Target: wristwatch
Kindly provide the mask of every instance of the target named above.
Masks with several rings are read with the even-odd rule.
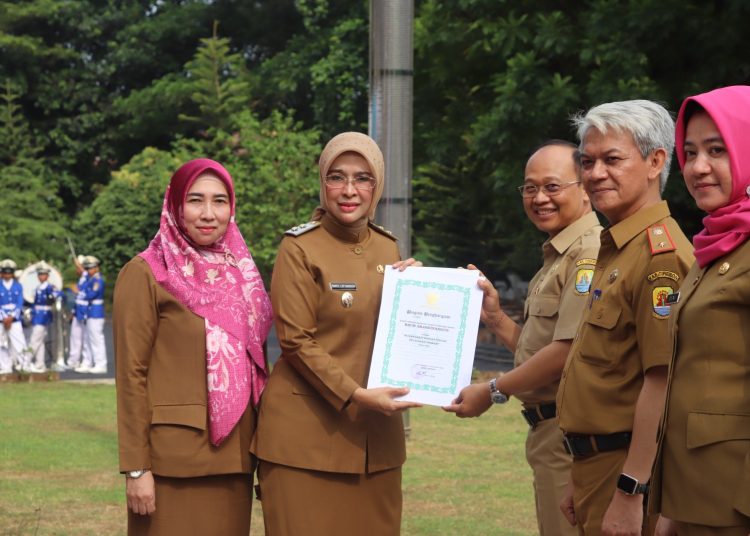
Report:
[[[136,479],[140,478],[141,476],[150,471],[147,469],[143,469],[139,470],[136,470],[124,472],[127,478]]]
[[[505,404],[508,400],[508,396],[503,393],[497,389],[496,382],[496,377],[489,381],[490,395],[491,399],[494,404]]]
[[[649,488],[648,483],[641,483],[635,478],[622,472],[618,479],[616,487],[621,492],[627,495],[645,494]]]

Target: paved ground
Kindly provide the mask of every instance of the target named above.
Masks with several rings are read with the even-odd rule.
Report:
[[[482,344],[478,350],[475,359],[474,367],[480,371],[495,370],[508,371],[512,366],[512,355],[504,348],[494,345]],[[105,326],[105,339],[107,347],[108,361],[108,374],[83,374],[70,371],[62,372],[60,376],[62,380],[98,380],[114,378],[114,355],[112,339],[111,319],[107,319]],[[268,339],[269,358],[274,364],[280,354],[280,350],[275,330],[272,329]]]

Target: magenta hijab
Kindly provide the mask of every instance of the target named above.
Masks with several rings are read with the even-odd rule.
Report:
[[[731,86],[718,89],[685,99],[679,112],[676,127],[676,145],[678,161],[682,170],[685,164],[684,144],[687,124],[685,114],[688,103],[695,102],[707,112],[716,125],[723,139],[729,155],[732,180],[732,193],[728,204],[709,213],[703,220],[704,229],[693,237],[696,260],[701,268],[718,258],[728,254],[747,240],[750,235],[750,86]]]
[[[191,311],[205,319],[207,359],[207,380],[210,442],[219,446],[233,429],[246,409],[250,398],[256,406],[268,377],[263,344],[270,330],[272,319],[271,304],[258,271],[235,221],[235,197],[232,177],[222,165],[210,159],[195,159],[181,166],[172,177],[164,198],[159,231],[146,249],[140,255],[149,265],[157,282]],[[198,247],[189,238],[182,221],[182,211],[187,193],[197,178],[207,172],[224,182],[230,197],[231,217],[225,235],[209,248]]]

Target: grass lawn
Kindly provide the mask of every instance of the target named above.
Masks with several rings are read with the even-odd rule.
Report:
[[[113,535],[125,533],[124,483],[117,471],[117,452],[114,386],[59,383],[0,384],[0,535]],[[515,400],[478,419],[460,420],[433,407],[410,411],[411,435],[407,446],[409,458],[404,469],[404,509],[402,535],[536,535],[531,475],[522,451],[527,429]],[[252,535],[263,535],[262,515],[257,500],[254,504]]]

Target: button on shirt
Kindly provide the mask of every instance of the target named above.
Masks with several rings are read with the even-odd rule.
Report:
[[[654,366],[668,365],[671,357],[672,341],[668,331],[669,306],[663,304],[662,296],[677,290],[693,261],[692,246],[670,215],[667,203],[663,201],[640,211],[602,232],[600,249],[591,287],[589,305],[569,355],[557,395],[560,426],[566,433],[605,434],[632,430],[636,402],[641,390],[645,371]],[[661,224],[660,234],[667,233],[664,239],[675,246],[674,251],[658,243],[659,251],[653,253],[648,233],[649,226]]]
[[[514,363],[516,367],[526,361],[541,349],[554,341],[570,340],[574,337],[587,303],[589,288],[599,247],[599,238],[602,228],[594,212],[590,212],[574,222],[543,244],[544,264],[531,281],[524,309],[524,325],[517,342]],[[533,404],[554,401],[558,386],[557,382],[516,395],[523,403]]]

